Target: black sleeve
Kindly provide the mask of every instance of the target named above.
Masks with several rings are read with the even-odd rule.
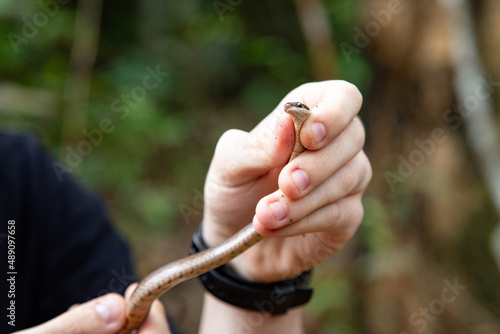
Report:
[[[123,293],[124,289],[135,280],[128,250],[124,242],[113,229],[103,206],[98,199],[78,186],[68,172],[59,177],[51,161],[31,136],[0,134],[0,281],[2,306],[0,332],[7,333],[40,324],[64,312],[74,303],[81,303],[109,292]],[[15,262],[9,262],[8,248],[15,252]]]

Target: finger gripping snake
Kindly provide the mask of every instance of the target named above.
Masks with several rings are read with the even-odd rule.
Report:
[[[251,223],[231,237],[215,247],[206,250],[175,261],[158,269],[143,279],[136,288],[127,304],[126,312],[127,320],[126,324],[118,334],[127,334],[134,333],[141,326],[148,314],[150,307],[154,300],[174,286],[184,281],[197,276],[225,264],[264,238],[263,236],[256,232]],[[291,115],[294,123],[295,131],[295,143],[289,161],[291,161],[305,150],[300,140],[300,131],[304,122],[310,115],[309,107],[299,102],[289,102],[284,105],[284,111]]]

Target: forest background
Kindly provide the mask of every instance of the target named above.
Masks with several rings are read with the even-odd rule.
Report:
[[[356,84],[365,96],[360,116],[367,129],[366,151],[375,173],[364,198],[365,219],[354,239],[342,251],[316,269],[313,282],[315,295],[306,309],[307,332],[345,334],[500,333],[500,227],[500,142],[499,137],[500,65],[500,1],[490,0],[294,0],[259,1],[225,0],[204,1],[114,0],[0,0],[0,120],[3,130],[35,133],[49,153],[61,164],[55,173],[70,173],[104,200],[118,229],[131,245],[137,272],[141,277],[162,265],[187,254],[191,236],[201,220],[203,183],[218,137],[229,128],[249,130],[268,114],[288,91],[305,82],[339,78]],[[197,332],[203,290],[196,279],[175,288],[162,298],[171,317],[187,334]],[[241,327],[259,332],[251,320]]]

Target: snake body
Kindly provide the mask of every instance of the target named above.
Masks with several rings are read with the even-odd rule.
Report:
[[[119,334],[128,334],[133,333],[141,326],[148,314],[150,307],[154,300],[174,286],[184,281],[198,276],[208,271],[225,264],[264,238],[263,236],[256,232],[251,223],[231,237],[215,247],[206,250],[175,261],[158,269],[143,279],[134,291],[127,305],[126,313],[127,317],[127,322]],[[289,102],[284,105],[285,112],[289,113],[293,118],[295,130],[295,143],[289,162],[293,159],[306,149],[300,141],[300,132],[303,122],[309,117],[310,113],[309,108],[305,105],[299,102]]]

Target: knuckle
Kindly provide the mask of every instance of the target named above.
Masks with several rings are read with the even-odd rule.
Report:
[[[218,170],[224,174],[230,174],[240,166],[242,156],[251,159],[256,155],[254,146],[250,141],[247,133],[241,130],[231,129],[224,132],[219,139],[216,146],[213,160],[217,162]]]
[[[363,97],[359,89],[353,84],[346,81],[342,81],[345,96],[354,102],[358,103],[358,104],[360,108],[363,100]]]
[[[342,213],[342,212],[338,203],[334,203],[328,207],[328,214],[329,220],[330,218],[332,222],[337,222],[341,219]]]
[[[218,140],[216,150],[220,150],[226,147],[226,145],[231,145],[229,144],[234,143],[235,139],[241,136],[241,130],[233,129],[229,129],[224,132]]]
[[[226,130],[221,136],[217,142],[215,149],[215,156],[217,156],[224,152],[225,148],[228,144],[230,141],[231,136],[232,138],[232,132],[235,130]]]
[[[352,190],[359,191],[363,191],[367,187],[370,182],[372,178],[373,173],[371,165],[369,160],[364,151],[360,151],[352,161],[356,168],[356,173],[358,180],[356,187]]]
[[[362,151],[361,157],[363,160],[364,170],[363,175],[365,176],[365,180],[364,187],[367,187],[372,178],[373,174],[373,172],[371,164],[366,154]]]
[[[357,186],[358,182],[358,177],[359,176],[354,173],[346,171],[344,171],[340,173],[339,174],[340,181],[339,179],[340,186],[344,193],[348,194],[349,193]]]
[[[356,146],[360,149],[364,146],[366,138],[365,130],[363,125],[359,118],[357,117],[353,119],[351,128]]]
[[[347,187],[352,186],[349,188],[343,188],[352,193],[356,193],[363,192],[366,188],[371,180],[372,176],[372,171],[371,166],[367,157],[362,150],[360,153],[358,153],[348,165],[349,166],[348,171],[350,169],[349,176],[344,176],[344,179],[348,179],[351,178],[351,180],[344,180],[343,185]]]
[[[353,205],[352,211],[352,215],[351,217],[353,225],[355,228],[354,233],[363,221],[364,213],[364,208],[362,204],[361,200],[357,200]]]
[[[337,101],[335,102],[331,102],[329,106],[328,115],[328,121],[325,123],[328,123],[330,127],[330,133],[329,135],[334,137],[338,135],[348,126],[350,121],[348,113],[344,112],[343,106],[341,101]]]
[[[347,240],[351,239],[355,234],[362,222],[364,214],[364,210],[360,198],[356,198],[355,200],[349,200],[348,204],[343,208],[343,215],[342,227],[344,235]]]

